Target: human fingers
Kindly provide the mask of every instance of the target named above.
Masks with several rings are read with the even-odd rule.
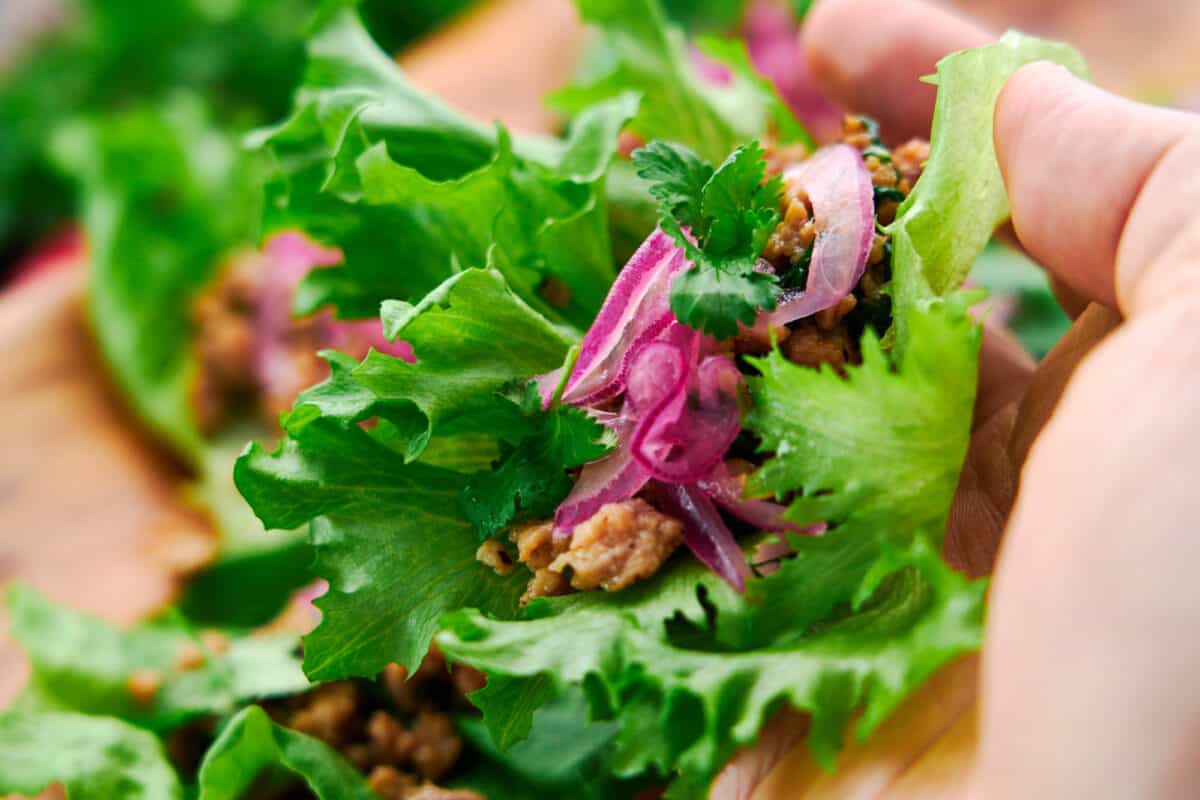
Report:
[[[1196,117],[1182,113],[1148,107],[1114,96],[1077,78],[1062,67],[1040,62],[1022,68],[1007,83],[998,100],[995,121],[996,152],[1011,200],[1013,225],[1020,241],[1031,256],[1083,297],[1116,308],[1120,307],[1116,266],[1119,250],[1126,267],[1121,299],[1132,303],[1135,278],[1172,236],[1182,230],[1195,206],[1184,198],[1151,186],[1192,171],[1186,158],[1200,153],[1183,154],[1179,148],[1197,128]],[[1200,193],[1200,182],[1192,181],[1193,191]]]
[[[1192,212],[1200,198],[1200,176],[1189,167],[1200,154],[1200,130],[1193,118],[1120,101],[1043,64],[1021,70],[1002,94],[997,112],[998,150],[1013,201],[1016,229],[1031,252],[1075,288],[1121,309],[1128,318],[1074,367],[1060,400],[1051,390],[1051,419],[1030,448],[991,594],[983,686],[982,736],[976,788],[980,797],[1182,797],[1200,776],[1193,744],[1200,739],[1200,643],[1185,634],[1200,614],[1191,566],[1200,558],[1200,497],[1193,488],[1200,466],[1200,317],[1200,226]],[[1086,181],[1088,158],[1108,157],[1101,181]]]
[[[946,9],[915,0],[827,0],[816,5],[805,22],[803,39],[809,63],[816,77],[843,107],[875,116],[887,140],[898,141],[929,134],[936,88],[917,79],[934,72],[937,61],[953,51],[989,44],[996,37],[982,27]]]

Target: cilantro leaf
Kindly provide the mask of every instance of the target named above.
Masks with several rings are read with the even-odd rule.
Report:
[[[532,383],[527,393],[526,416],[532,416],[530,433],[523,438],[489,470],[478,472],[468,478],[462,493],[463,510],[483,539],[490,538],[516,522],[551,517],[574,485],[567,471],[604,457],[611,448],[605,443],[606,429],[581,409],[570,406],[559,406],[548,412],[541,412],[541,399]],[[529,408],[528,397],[533,398],[533,409]]]
[[[684,147],[658,142],[633,154],[641,178],[651,181],[650,192],[661,201],[661,228],[673,237],[694,265],[676,278],[671,290],[671,309],[682,323],[722,339],[736,335],[739,323],[752,325],[759,308],[773,309],[778,290],[777,276],[755,270],[756,259],[779,220],[778,203],[783,181],[777,176],[765,182],[764,150],[755,142],[738,147],[715,171]]]
[[[752,325],[760,308],[773,308],[778,292],[778,284],[775,276],[753,271],[753,262],[723,261],[719,265],[693,258],[696,266],[680,274],[672,285],[671,308],[677,319],[693,328],[704,331],[719,339],[728,338],[737,334],[737,323]]]
[[[703,189],[713,174],[713,167],[685,146],[656,141],[633,152],[632,159],[639,177],[650,183],[649,193],[661,203],[662,212],[677,220],[681,225],[693,228],[702,224],[703,219],[700,206]]]
[[[28,712],[9,710],[0,713],[0,794],[13,793],[32,797],[43,791],[52,782],[62,782],[68,796],[75,798],[126,798],[130,800],[179,800],[183,795],[177,776],[167,760],[162,744],[153,734],[116,719],[61,712]]]
[[[243,701],[297,692],[309,687],[295,655],[296,638],[288,634],[232,637],[225,652],[209,651],[191,628],[169,618],[123,630],[85,614],[55,606],[31,588],[16,583],[7,590],[12,637],[25,649],[32,666],[32,684],[38,696],[58,708],[117,717],[162,731],[203,713],[227,713]],[[129,691],[130,676],[145,670],[154,672],[160,683],[150,702],[139,702]],[[182,655],[196,651],[201,659],[199,664],[187,664]]]
[[[377,800],[377,796],[368,786],[361,774],[337,752],[322,741],[274,723],[260,707],[250,705],[228,721],[205,755],[197,776],[200,800],[235,800],[244,796],[260,774],[271,768],[280,768],[300,777],[318,800]]]

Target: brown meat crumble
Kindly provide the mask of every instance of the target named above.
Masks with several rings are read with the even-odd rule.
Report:
[[[891,279],[888,236],[876,233],[868,259],[868,266],[856,290],[837,306],[773,331],[743,328],[733,346],[736,353],[760,354],[770,350],[772,335],[789,361],[814,368],[827,363],[839,371],[861,360],[858,343],[864,326],[872,323],[877,309],[886,309],[889,302],[883,290]],[[845,117],[842,141],[864,151],[864,162],[876,193],[876,215],[881,225],[891,223],[902,199],[911,192],[929,156],[929,143],[914,139],[888,152],[875,137],[873,125],[860,116]],[[804,285],[796,276],[805,275],[816,233],[810,200],[800,188],[786,185],[781,201],[782,219],[769,238],[761,257],[780,275],[786,288],[789,280],[797,280],[796,286]],[[768,149],[768,174],[782,174],[806,155],[803,149]]]
[[[471,709],[466,693],[483,687],[485,680],[481,673],[459,664],[449,668],[444,658],[434,647],[410,680],[402,666],[389,665],[374,685],[353,681],[335,681],[318,687],[302,695],[264,705],[276,722],[321,740],[338,751],[367,777],[368,785],[384,800],[485,800],[475,791],[443,789],[434,783],[448,776],[462,754],[463,744],[447,711],[453,709],[464,711]]]
[[[511,538],[517,547],[517,559],[534,573],[521,600],[524,604],[534,598],[563,595],[573,589],[584,591],[600,588],[610,591],[618,591],[655,574],[683,540],[683,526],[680,521],[657,510],[642,498],[635,498],[627,501],[606,504],[592,517],[577,525],[569,541],[556,541],[553,536],[553,521],[545,521],[526,524],[512,529]]]
[[[199,366],[191,387],[191,405],[201,430],[208,434],[217,431],[235,409],[251,406],[271,427],[277,423],[280,413],[290,409],[298,392],[324,379],[328,366],[316,353],[328,344],[325,329],[331,317],[328,311],[303,319],[289,319],[286,330],[273,333],[279,337],[279,363],[271,366],[271,385],[261,385],[261,375],[256,374],[255,351],[263,344],[255,338],[270,332],[256,331],[256,317],[268,266],[265,256],[257,253],[244,253],[232,257],[223,267],[211,286],[194,300],[190,311]],[[357,359],[366,355],[370,344],[349,335],[348,340],[339,342],[338,349]]]

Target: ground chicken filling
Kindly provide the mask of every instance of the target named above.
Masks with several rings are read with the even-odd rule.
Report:
[[[211,286],[192,303],[191,314],[198,367],[191,389],[191,405],[202,432],[215,433],[236,411],[248,409],[270,426],[276,425],[280,414],[290,409],[298,393],[326,378],[328,366],[316,353],[329,346],[327,326],[331,316],[326,312],[302,319],[288,317],[285,330],[265,332],[256,325],[268,265],[265,256],[255,253],[243,253],[228,260]],[[256,364],[256,354],[263,348],[258,336],[274,335],[278,343],[270,369],[271,380],[264,380],[262,364]],[[366,340],[351,334],[340,337],[336,348],[358,360],[366,355],[370,346]]]
[[[655,509],[648,498],[640,497],[603,506],[594,516],[577,526],[569,539],[555,540],[552,520],[519,525],[509,534],[519,562],[532,573],[521,603],[537,598],[598,589],[617,591],[654,575],[683,541],[683,523]],[[765,354],[777,343],[785,357],[799,365],[817,368],[827,363],[840,372],[862,360],[858,342],[868,326],[881,337],[891,324],[890,297],[884,292],[891,279],[891,247],[888,235],[876,232],[868,258],[866,269],[855,290],[833,307],[773,330],[743,328],[731,344],[733,354]],[[860,149],[874,188],[876,218],[880,225],[889,224],[917,181],[930,152],[927,141],[915,139],[890,150],[881,145],[875,123],[863,117],[846,116],[841,141]],[[785,292],[803,292],[817,232],[808,196],[796,186],[786,186],[781,201],[781,219],[762,252],[763,265],[775,271]],[[502,542],[492,540],[479,547],[476,558],[502,575],[510,575],[515,567],[513,556]],[[767,175],[781,174],[809,154],[802,145],[766,148]],[[726,463],[732,475],[741,476],[755,467],[752,463],[733,457]]]
[[[657,510],[642,498],[606,504],[592,517],[577,526],[570,540],[555,539],[552,520],[514,527],[510,537],[517,547],[518,560],[534,572],[522,600],[522,604],[534,598],[565,594],[572,589],[584,591],[600,588],[609,591],[618,591],[654,574],[683,541],[683,526],[681,522]]]
[[[450,713],[477,713],[465,696],[486,684],[482,673],[457,663],[451,667],[434,647],[410,679],[402,666],[390,664],[376,681],[332,681],[300,695],[261,704],[275,722],[321,740],[339,752],[364,775],[370,788],[383,800],[487,800],[475,791],[440,787],[458,765],[465,745],[455,729]],[[214,719],[204,719],[175,730],[165,743],[172,762],[185,774],[193,773],[216,733]],[[313,796],[301,782],[274,774],[263,774],[245,796],[273,800],[306,800]],[[129,681],[129,692],[140,702],[151,702],[161,680],[150,674],[135,674]],[[193,657],[189,652],[179,654],[181,663]]]

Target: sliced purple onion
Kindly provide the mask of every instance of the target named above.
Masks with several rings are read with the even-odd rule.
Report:
[[[743,32],[752,64],[759,73],[770,80],[790,109],[819,142],[836,139],[841,130],[843,116],[841,111],[824,92],[814,77],[803,54],[801,42],[802,31],[798,31],[793,17],[784,6],[772,0],[758,0],[748,11],[743,24]]]
[[[635,496],[649,482],[650,476],[633,458],[629,445],[631,424],[618,421],[613,427],[617,430],[618,446],[604,458],[586,465],[581,471],[570,493],[557,510],[554,520],[554,537],[560,540],[570,538],[576,526],[592,517],[606,504],[625,501]]]
[[[260,344],[257,361],[259,374],[269,381],[281,377],[273,373],[287,367],[279,363],[280,338],[287,329],[291,318],[291,308],[296,287],[311,270],[320,267],[330,267],[342,263],[344,257],[341,249],[324,247],[299,231],[289,230],[275,235],[268,240],[264,248],[266,259],[266,273],[257,307],[258,340]],[[415,364],[416,359],[412,346],[406,341],[391,342],[384,335],[380,319],[337,321],[327,312],[322,312],[319,318],[321,337],[325,346],[338,349],[354,344],[363,343],[381,352]]]
[[[624,413],[632,420],[642,420],[653,416],[673,398],[686,393],[690,373],[687,350],[669,341],[656,341],[644,345],[633,359],[626,382]]]
[[[709,474],[697,484],[717,505],[733,516],[761,530],[773,532],[790,532],[805,535],[817,535],[824,532],[826,527],[823,523],[802,527],[782,518],[787,506],[762,499],[747,499],[743,498],[742,485],[729,472],[725,463],[721,462],[711,470]]]
[[[684,526],[685,543],[696,557],[740,593],[744,591],[746,581],[751,575],[745,556],[711,500],[697,485],[655,483],[656,499],[662,511],[681,520]]]
[[[580,353],[563,394],[563,402],[578,405],[595,404],[615,397],[622,392],[630,358],[642,344],[653,340],[675,321],[669,306],[669,294],[673,276],[689,265],[683,253],[667,234],[657,229],[634,254],[618,276],[596,319],[583,341]]]
[[[740,431],[738,397],[741,375],[734,363],[725,355],[708,356],[693,370],[687,385],[675,385],[640,419],[631,444],[634,458],[659,481],[676,484],[692,483],[706,477],[720,461]],[[684,353],[678,346],[665,342],[657,342],[644,348],[630,368],[630,381],[644,369],[645,353],[679,349],[678,359],[692,359],[699,348],[694,346],[691,353]]]
[[[834,306],[854,289],[864,273],[874,234],[874,204],[871,178],[857,149],[847,144],[825,146],[783,174],[788,186],[804,189],[812,204],[817,236],[813,249],[805,290],[791,297],[783,296],[767,318],[770,325],[784,325]]]

